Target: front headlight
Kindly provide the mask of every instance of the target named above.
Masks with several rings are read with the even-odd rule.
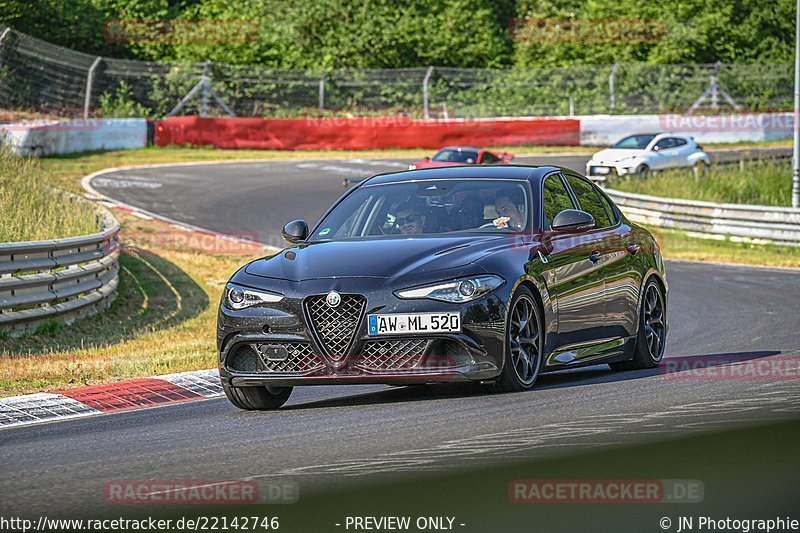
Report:
[[[397,297],[404,299],[429,299],[452,303],[462,303],[474,300],[494,290],[504,284],[504,280],[498,276],[492,275],[479,275],[481,276],[468,277],[439,283],[399,290],[394,293]]]
[[[282,301],[283,295],[272,292],[243,287],[232,283],[228,283],[225,288],[224,297],[224,302],[227,307],[234,310],[239,310],[266,303],[272,303]]]

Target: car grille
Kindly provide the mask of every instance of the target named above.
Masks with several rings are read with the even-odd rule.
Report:
[[[403,339],[405,340],[371,341],[366,343],[361,354],[356,358],[353,364],[357,367],[368,370],[399,370],[410,369],[416,366],[422,358],[428,343],[427,339]]]
[[[284,373],[293,373],[308,372],[324,368],[323,362],[308,343],[296,342],[287,342],[281,343],[264,343],[252,345],[259,355],[267,372]],[[285,349],[288,355],[285,359],[281,360],[269,357],[276,347]]]
[[[322,349],[330,358],[338,360],[346,355],[357,332],[358,326],[366,304],[366,299],[359,295],[341,295],[341,303],[336,307],[330,307],[326,302],[326,296],[315,296],[308,298],[305,302],[306,311],[312,328]]]

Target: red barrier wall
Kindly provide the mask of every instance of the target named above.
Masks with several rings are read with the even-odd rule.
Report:
[[[387,117],[300,119],[220,118],[175,117],[155,122],[155,144],[160,147],[174,144],[209,145],[221,148],[297,150],[302,149],[348,149],[353,150],[391,148],[439,148],[446,145],[578,145],[580,140],[580,121],[576,119],[550,118],[452,120],[413,120],[403,117]]]

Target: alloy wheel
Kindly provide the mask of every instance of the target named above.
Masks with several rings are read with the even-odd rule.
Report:
[[[509,325],[508,339],[511,355],[511,363],[518,378],[524,385],[529,385],[537,378],[540,354],[539,349],[539,326],[538,315],[535,304],[529,296],[521,295],[517,300],[511,314]]]
[[[663,298],[656,284],[652,283],[648,287],[645,297],[644,306],[644,316],[645,338],[646,343],[650,357],[655,361],[660,360],[663,354],[664,346],[665,329],[664,324],[664,305]]]

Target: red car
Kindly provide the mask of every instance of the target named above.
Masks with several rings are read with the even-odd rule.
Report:
[[[458,146],[446,147],[437,152],[432,158],[426,157],[421,161],[409,165],[409,170],[451,166],[481,164],[509,164],[515,155],[504,152],[497,154],[481,148]]]

